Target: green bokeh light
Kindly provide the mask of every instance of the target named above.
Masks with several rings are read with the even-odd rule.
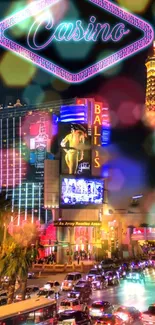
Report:
[[[33,21],[33,17],[30,17],[22,21],[18,24],[17,24],[11,28],[9,30],[12,36],[16,37],[16,38],[20,37],[24,35],[27,35],[28,30],[28,26],[32,26],[31,25]],[[20,0],[18,3],[18,1],[13,2],[6,13],[6,16],[9,16],[14,14],[25,8],[28,4],[26,0]]]
[[[44,93],[43,89],[38,85],[30,85],[26,87],[24,91],[22,97],[24,101],[25,99],[27,103],[30,104],[38,104],[42,102],[43,102],[45,94]]]
[[[18,87],[16,86],[21,87],[25,86],[30,82],[36,71],[36,67],[32,63],[25,60],[16,55],[11,52],[6,52],[3,57],[1,62],[0,69],[0,73],[2,78],[4,82],[7,86]]]

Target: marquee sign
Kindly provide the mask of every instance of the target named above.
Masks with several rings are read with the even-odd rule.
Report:
[[[80,226],[87,227],[99,227],[101,226],[101,222],[95,221],[66,221],[62,220],[64,221],[54,221],[54,226],[59,227],[82,227]]]
[[[88,24],[86,28],[84,26],[83,21],[79,20],[72,22],[61,22],[53,32],[54,22],[53,17],[46,10],[60,0],[39,0],[32,3],[12,16],[9,17],[0,22],[0,45],[5,48],[42,68],[52,74],[70,83],[80,83],[101,72],[115,64],[125,59],[147,47],[151,44],[154,38],[154,32],[152,27],[148,23],[134,15],[126,11],[115,4],[108,0],[87,0],[91,2],[105,11],[120,19],[120,22],[113,26],[103,20],[102,22],[98,22],[95,16],[88,17]],[[50,44],[51,46],[53,42],[79,42],[82,40],[86,42],[100,42],[104,43],[108,41],[118,42],[127,36],[132,30],[125,25],[127,24],[134,27],[143,32],[143,37],[109,56],[76,73],[71,73],[62,67],[57,65],[50,60],[43,58],[39,53],[40,49],[45,49]],[[27,37],[27,48],[24,47],[5,36],[5,31],[15,25],[30,17],[35,16],[43,12],[38,20],[37,18],[30,28]],[[46,30],[51,30],[51,36],[40,47],[37,43],[37,37],[39,32],[39,28],[44,26]],[[32,40],[30,39],[30,35],[33,35]]]

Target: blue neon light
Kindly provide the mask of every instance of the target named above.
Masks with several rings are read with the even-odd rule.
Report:
[[[110,142],[110,137],[111,131],[108,127],[107,129],[103,128],[101,132],[101,145],[104,146],[109,144]]]
[[[87,111],[87,106],[83,105],[70,105],[68,106],[61,106],[60,113],[60,122],[67,123],[80,123],[84,124],[88,122]]]

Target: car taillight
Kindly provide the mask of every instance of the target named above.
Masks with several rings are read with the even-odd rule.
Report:
[[[103,312],[104,310],[104,308],[99,309]]]

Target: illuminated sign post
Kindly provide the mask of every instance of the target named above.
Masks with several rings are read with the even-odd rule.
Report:
[[[122,21],[112,26],[103,20],[104,21],[98,23],[95,16],[88,17],[88,24],[85,29],[83,21],[79,20],[72,22],[61,22],[53,32],[54,20],[52,15],[47,9],[60,1],[56,0],[39,0],[32,3],[12,16],[9,17],[0,22],[0,45],[5,48],[13,52],[47,71],[52,74],[70,83],[80,83],[101,72],[115,64],[149,46],[152,42],[154,38],[154,32],[152,27],[148,23],[134,15],[126,11],[115,4],[108,0],[87,0],[89,1]],[[104,43],[108,41],[115,42],[119,42],[129,34],[132,34],[132,30],[125,25],[128,24],[143,32],[143,37],[109,56],[76,73],[72,73],[66,70],[62,67],[42,57],[38,53],[43,49],[55,42],[80,42],[81,40],[84,42],[100,42]],[[41,14],[33,23],[30,27],[27,37],[27,42],[28,48],[24,47],[5,36],[6,30],[28,18],[39,14]],[[40,27],[52,32],[49,37],[42,45],[37,45],[37,40]]]
[[[93,130],[92,143],[93,148],[92,153],[92,175],[95,176],[100,176],[101,160],[101,156],[100,152],[97,147],[100,147],[101,145],[101,140],[102,122],[102,111],[103,103],[96,102],[94,106],[93,118],[92,123]]]

